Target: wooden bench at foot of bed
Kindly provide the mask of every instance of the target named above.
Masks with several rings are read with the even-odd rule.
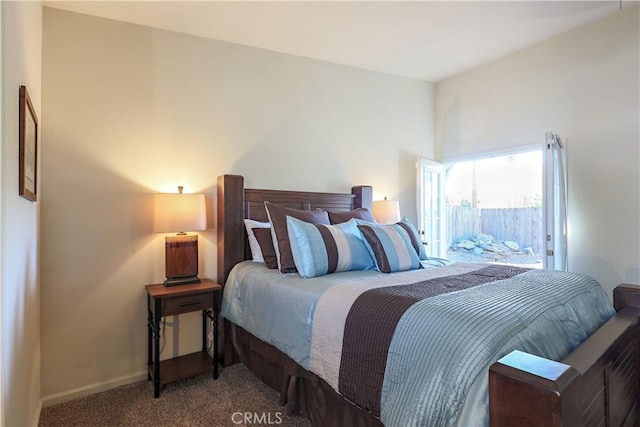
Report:
[[[640,347],[639,342],[640,288],[622,284],[614,289],[614,304],[618,313],[560,363],[517,351],[512,352],[491,366],[489,376],[490,421],[491,427],[514,426],[577,426],[596,426],[611,427],[640,425],[638,401],[640,377]]]

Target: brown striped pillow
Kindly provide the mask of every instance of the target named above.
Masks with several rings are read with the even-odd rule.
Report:
[[[358,208],[348,212],[336,212],[328,211],[330,221],[332,225],[343,223],[348,221],[353,218],[362,220],[374,223],[376,223],[375,217],[373,216],[372,212],[365,208]]]
[[[271,224],[271,232],[280,272],[284,273],[297,272],[291,250],[287,227],[286,217],[290,216],[309,223],[330,225],[328,214],[324,211],[307,211],[294,209],[272,203],[265,200],[264,204]]]

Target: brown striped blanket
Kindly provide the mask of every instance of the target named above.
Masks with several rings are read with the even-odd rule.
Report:
[[[356,405],[378,416],[385,426],[479,426],[488,424],[487,374],[489,365],[515,349],[555,360],[561,360],[615,313],[605,292],[595,280],[580,274],[476,264],[460,264],[388,274],[371,271],[352,271],[305,279],[296,274],[281,274],[258,263],[246,261],[233,268],[225,285],[222,312],[224,317],[287,355],[302,367],[316,374],[335,390]]]
[[[545,346],[537,343],[528,348],[528,326],[533,324],[536,331],[541,318],[558,316],[586,326],[576,338],[575,331],[552,330],[549,334],[554,354],[538,354],[544,357],[558,357],[572,350],[567,343],[578,343],[612,315],[605,293],[596,282],[582,276],[508,266],[479,264],[474,266],[453,266],[433,270],[431,278],[414,283],[394,284],[385,281],[371,285],[349,283],[332,287],[318,300],[313,321],[310,363],[310,370],[322,378],[349,401],[380,418],[385,425],[454,425],[458,420],[468,390],[481,372],[485,372],[489,364],[513,349],[527,351]],[[564,305],[586,289],[601,306],[600,317],[594,322],[569,316]],[[537,299],[533,295],[537,289],[547,294]],[[568,286],[556,286],[552,279],[558,279],[557,283],[567,282]],[[529,306],[521,293],[536,303]],[[584,315],[585,310],[581,309],[573,313]],[[585,303],[578,297],[578,307]]]

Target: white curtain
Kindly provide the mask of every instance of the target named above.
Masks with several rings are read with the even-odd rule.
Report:
[[[544,258],[544,268],[564,271],[568,270],[567,255],[567,189],[566,166],[566,148],[558,135],[548,131],[545,135],[544,160],[544,200],[545,206],[544,235],[546,239],[546,248],[547,252]]]

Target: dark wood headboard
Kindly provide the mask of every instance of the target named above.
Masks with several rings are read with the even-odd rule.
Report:
[[[373,195],[372,186],[355,186],[351,188],[351,193],[333,193],[254,189],[244,188],[244,178],[239,175],[225,175],[218,177],[217,188],[217,282],[224,285],[231,268],[239,262],[251,258],[243,219],[251,219],[264,222],[268,221],[264,200],[295,209],[306,210],[322,209],[332,211],[348,211],[358,208],[366,208],[372,211]]]

